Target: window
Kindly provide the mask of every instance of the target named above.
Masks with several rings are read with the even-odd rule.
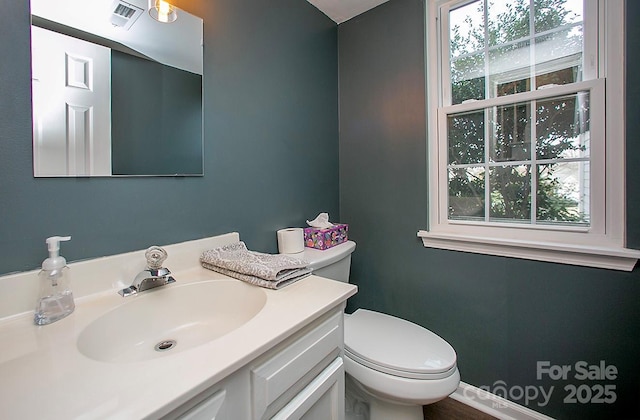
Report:
[[[425,246],[572,264],[632,270],[640,251],[624,249],[624,123],[623,44],[624,0],[434,0],[429,3],[428,14],[429,145],[430,191],[429,230],[418,232]]]

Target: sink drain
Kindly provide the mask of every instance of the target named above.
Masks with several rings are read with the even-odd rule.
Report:
[[[161,352],[170,350],[174,348],[177,344],[178,343],[174,340],[165,340],[158,343],[154,346],[155,351]]]

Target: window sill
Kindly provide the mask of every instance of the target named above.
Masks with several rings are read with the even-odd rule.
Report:
[[[417,234],[422,240],[425,247],[516,258],[565,264],[609,269],[625,271],[632,271],[637,261],[640,257],[640,250],[636,250],[613,246],[590,246],[563,244],[553,242],[535,241],[529,241],[513,239],[490,238],[448,233],[437,233],[421,230]]]

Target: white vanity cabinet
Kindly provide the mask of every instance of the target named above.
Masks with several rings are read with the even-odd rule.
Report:
[[[342,420],[344,416],[344,367],[341,355],[343,351],[343,315],[344,303],[312,322],[265,353],[259,356],[227,378],[192,399],[166,416],[165,419],[212,420],[260,420],[267,419],[290,420],[298,419],[313,420]]]
[[[280,290],[258,288],[201,267],[198,258],[204,251],[239,242],[239,234],[232,233],[166,246],[172,272],[177,282],[162,289],[145,292],[136,297],[122,298],[116,291],[129,284],[144,265],[146,250],[69,263],[74,279],[75,312],[64,319],[44,327],[33,326],[33,295],[39,283],[39,270],[0,276],[0,285],[12,294],[0,298],[0,336],[6,344],[0,354],[0,417],[9,419],[86,420],[117,419],[259,420],[272,419],[342,420],[344,415],[343,314],[347,299],[357,292],[357,286],[312,275]],[[156,353],[155,343],[174,338],[179,344],[170,352]],[[136,327],[122,330],[123,321]],[[38,404],[32,404],[33,395],[38,395]],[[126,355],[121,360],[110,354]]]

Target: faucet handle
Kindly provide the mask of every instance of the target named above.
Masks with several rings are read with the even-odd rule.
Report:
[[[149,269],[157,270],[161,268],[163,263],[168,256],[167,252],[162,248],[158,246],[151,246],[146,250],[145,255],[147,263]]]

